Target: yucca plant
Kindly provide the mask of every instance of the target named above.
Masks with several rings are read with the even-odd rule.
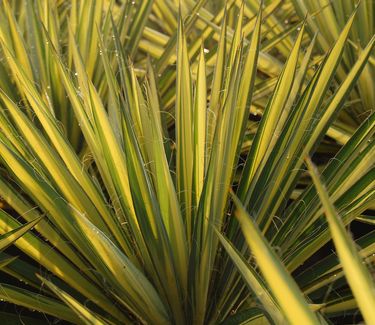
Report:
[[[159,324],[331,324],[341,315],[360,314],[368,324],[374,323],[375,288],[371,274],[375,253],[375,237],[372,228],[354,241],[344,228],[355,220],[373,225],[374,191],[374,148],[375,114],[361,115],[361,125],[351,134],[343,138],[337,131],[337,117],[354,104],[352,96],[361,96],[363,92],[351,93],[363,71],[369,68],[375,37],[360,45],[361,51],[352,53],[352,64],[342,71],[340,59],[348,55],[349,38],[358,9],[351,13],[331,47],[315,49],[316,36],[309,37],[304,29],[313,27],[300,20],[289,30],[280,31],[277,22],[292,7],[277,1],[254,6],[258,1],[229,1],[219,5],[203,1],[183,1],[178,4],[164,0],[117,3],[113,1],[2,1],[0,13],[0,154],[1,158],[0,193],[5,203],[0,213],[0,250],[13,242],[18,249],[18,257],[1,252],[0,270],[10,276],[0,284],[0,299],[76,324],[119,324],[136,323]],[[25,323],[52,321],[31,313],[24,318]],[[337,253],[327,254],[323,247],[333,242]],[[24,316],[1,313],[0,317],[9,320]],[[310,259],[323,250],[324,259]],[[11,282],[11,276],[23,283]]]

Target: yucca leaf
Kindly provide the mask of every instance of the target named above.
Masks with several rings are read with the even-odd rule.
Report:
[[[327,186],[330,191],[330,195],[333,195],[335,190],[341,190],[341,185],[340,178],[344,182],[351,178],[351,183],[346,183],[346,189],[354,189],[354,184],[360,181],[357,177],[348,177],[351,173],[357,174],[360,169],[352,169],[353,160],[360,161],[356,159],[360,151],[363,156],[371,157],[372,145],[368,141],[373,135],[375,131],[374,126],[375,115],[374,114],[365,121],[348,143],[343,147],[335,157],[327,166],[323,173],[323,177],[327,180]],[[296,240],[296,237],[307,238],[305,232],[297,236],[295,236],[300,230],[296,231],[295,235],[290,234],[290,224],[293,224],[293,229],[300,229],[305,228],[320,216],[322,212],[314,187],[310,186],[303,194],[287,211],[287,217],[283,226],[279,229],[278,233],[274,238],[273,243],[277,245],[283,242],[282,247],[285,249],[294,242],[296,246],[302,247]],[[297,266],[299,258],[306,258],[307,250],[301,250],[298,257],[290,265],[292,270]],[[365,183],[360,191],[367,187],[372,180],[364,178]],[[349,194],[347,202],[343,201],[343,206],[353,201],[353,196]],[[361,168],[365,174],[371,166],[365,164]],[[319,236],[312,239],[317,240]],[[364,175],[359,172],[359,176]]]
[[[168,44],[167,44],[162,56],[159,59],[156,66],[156,70],[158,73],[162,73],[166,67],[167,64],[175,48],[176,42],[177,44],[180,38],[178,35],[180,29],[178,28],[169,40]],[[186,22],[184,23],[188,30],[189,30],[190,27],[198,17],[197,13],[198,13],[199,9],[203,6],[206,1],[207,0],[198,0],[194,5],[186,20]],[[183,18],[180,10],[179,14],[179,18],[180,20],[178,24],[180,25],[180,22],[181,24]]]
[[[33,220],[17,228],[7,232],[7,233],[0,235],[0,251],[5,249],[31,229],[43,218],[41,217],[38,218]]]
[[[10,264],[15,261],[18,257],[16,256],[12,256],[14,257],[5,258],[0,260],[0,269],[4,268],[5,267],[9,264]]]
[[[193,179],[193,186],[195,194],[195,198],[194,201],[196,205],[199,201],[201,192],[202,192],[204,182],[205,166],[206,156],[205,158],[207,123],[207,100],[206,96],[207,92],[206,85],[206,71],[203,45],[202,43],[197,74],[197,80],[195,88],[195,95],[193,116],[194,122],[194,156]]]
[[[112,216],[110,216],[101,195],[97,191],[95,187],[89,179],[88,175],[84,172],[82,172],[81,164],[70,146],[59,131],[55,121],[52,120],[47,108],[37,91],[32,84],[27,78],[23,72],[22,69],[18,68],[16,62],[12,62],[12,65],[27,91],[26,95],[32,104],[36,114],[40,120],[53,143],[66,164],[77,180],[81,183],[92,200],[98,206],[98,210],[104,215],[106,215],[106,222],[110,223],[112,229],[121,243],[123,243],[123,241],[117,227],[113,225],[114,221]],[[18,121],[26,121],[19,110],[16,105],[12,104],[3,94],[2,96],[3,100],[5,100],[13,115],[14,116],[19,116]],[[45,160],[45,163],[54,164],[59,160],[54,158]],[[32,127],[25,124],[27,128],[20,128],[23,130],[32,129]],[[101,218],[96,217],[99,224],[103,224]],[[94,210],[90,210],[94,213],[91,215],[95,218],[97,215]],[[71,180],[67,183],[73,185],[75,182]],[[69,176],[65,176],[64,179],[69,180]],[[40,146],[40,140],[37,140],[38,146]],[[62,172],[65,169],[57,167]],[[72,193],[75,191],[68,191],[66,193]],[[46,153],[43,149],[40,153]],[[93,204],[86,201],[89,205]],[[86,208],[90,209],[87,205]]]
[[[135,55],[134,54],[137,49],[139,41],[142,35],[143,29],[147,22],[147,18],[151,11],[154,1],[152,0],[145,1],[141,1],[136,9],[136,15],[134,15],[130,30],[129,31],[129,39],[126,45],[127,50],[130,55]]]
[[[30,221],[41,217],[41,214],[26,200],[22,197],[20,193],[17,193],[16,189],[9,184],[4,180],[0,177],[0,190],[4,199],[10,206],[14,207],[15,212],[22,216],[26,221],[30,222]],[[67,243],[61,240],[61,233],[57,232],[47,221],[42,219],[35,227],[39,234],[43,236],[45,240],[49,242],[76,265],[81,268],[84,268],[85,266],[82,261]]]
[[[85,193],[68,171],[66,170],[58,156],[54,153],[46,141],[29,121],[17,108],[16,104],[12,102],[0,91],[0,97],[3,101],[11,114],[13,119],[31,147],[34,149],[34,154],[37,155],[41,162],[49,173],[51,177],[59,187],[67,199],[78,208],[86,211],[90,216],[95,224],[108,233],[108,231],[103,221]]]
[[[160,298],[150,282],[147,279],[131,262],[108,238],[105,234],[96,227],[84,216],[75,211],[77,216],[77,224],[86,238],[91,240],[93,251],[104,264],[102,268],[103,272],[109,273],[113,276],[108,278],[115,280],[116,288],[126,300],[128,306],[138,314],[150,321],[162,324],[169,322],[167,313]]]
[[[3,8],[6,18],[2,15],[1,20],[0,36],[2,45],[7,47],[11,52],[12,50],[12,55],[15,55],[21,63],[25,70],[29,78],[33,79],[33,74],[29,59],[24,42],[19,29],[11,8],[9,4],[8,0],[4,0],[1,5]]]
[[[135,215],[129,184],[127,166],[124,156],[120,148],[119,142],[110,126],[109,121],[101,101],[91,81],[89,81],[83,63],[72,35],[71,36],[71,42],[73,50],[74,60],[84,102],[83,104],[80,97],[75,90],[72,82],[61,62],[59,62],[60,69],[67,92],[71,99],[76,116],[79,121],[86,140],[96,159],[99,162],[98,167],[107,186],[111,190],[110,194],[113,200],[119,199],[119,203],[124,213],[129,219],[133,231],[139,227]],[[138,245],[144,245],[139,233],[135,230],[134,234],[139,236],[137,240]],[[96,141],[99,134],[95,130],[105,133],[105,137],[99,137],[100,141]],[[103,156],[103,152],[106,152],[105,161],[98,158]],[[131,255],[131,250],[128,246],[126,250]]]
[[[356,3],[352,2],[340,3],[342,2],[326,3],[322,1],[318,4],[307,1],[292,1],[294,7],[300,17],[305,16],[308,11],[311,15],[308,20],[311,33],[322,31],[317,38],[318,44],[322,52],[328,50],[330,45],[343,27],[350,13],[354,10],[358,11],[357,17],[354,22],[350,37],[349,44],[353,44],[352,48],[347,48],[343,56],[343,61],[338,70],[338,74],[337,79],[343,82],[346,77],[346,73],[355,62],[359,52],[373,36],[373,27],[371,21],[373,18],[373,4],[367,1]],[[373,105],[375,99],[373,93],[369,88],[374,79],[374,70],[367,66],[364,71],[350,97],[359,100],[356,105],[353,105],[351,110],[347,111],[339,116],[339,121],[344,121],[348,125],[359,125],[367,114],[363,114],[369,106]],[[332,32],[327,32],[328,25],[333,28]]]
[[[242,79],[239,88],[238,103],[238,107],[236,111],[236,122],[239,122],[238,126],[233,129],[232,147],[237,147],[237,152],[234,157],[238,155],[241,149],[242,145],[241,139],[243,138],[246,127],[247,121],[246,117],[248,113],[248,108],[247,104],[251,99],[255,78],[256,66],[259,49],[262,10],[260,10],[254,28],[250,43],[247,50],[245,58],[244,67],[245,74]],[[223,285],[228,292],[232,292],[232,294],[223,295],[222,299],[219,304],[226,304],[231,305],[231,300],[234,300],[232,295],[237,295],[240,291],[235,284],[238,278],[238,273],[236,272],[230,267],[233,272],[228,272],[226,280]],[[230,237],[233,231],[237,231],[239,223],[231,221],[230,227],[228,227],[228,237]],[[239,121],[242,121],[242,125],[240,125]]]
[[[152,199],[153,214],[147,215],[156,217],[156,226],[161,235],[156,237],[163,239],[165,249],[157,251],[153,236],[145,235],[148,240],[148,247],[154,260],[152,265],[147,266],[150,270],[155,267],[161,271],[153,272],[158,288],[166,287],[165,291],[171,304],[176,306],[173,310],[177,320],[181,317],[181,295],[177,290],[181,286],[182,292],[186,292],[187,278],[187,255],[185,231],[182,220],[179,205],[170,173],[162,144],[164,141],[158,127],[158,105],[151,74],[150,84],[152,88],[148,88],[151,102],[151,114],[147,113],[144,105],[138,106],[137,111],[139,115],[139,126],[144,132],[141,143],[139,148],[132,130],[130,112],[125,111],[123,122],[124,138],[127,152],[132,153],[133,157],[127,161],[136,169],[130,171],[138,174],[137,179],[145,181],[141,188],[136,189],[138,185],[134,184],[133,188],[137,191],[136,196],[150,195],[148,200]],[[119,52],[120,63],[123,68],[121,76],[124,84],[135,87],[133,91],[126,91],[126,98],[129,104],[133,102],[133,97],[137,96],[138,102],[143,104],[144,100],[132,69],[128,74],[123,54]],[[145,165],[157,166],[159,173],[151,173],[152,177],[156,177],[162,186],[160,190],[164,194],[166,187],[171,189],[169,200],[164,200],[160,204],[160,210],[151,187],[151,181],[148,177],[149,173]],[[179,270],[176,280],[180,285],[175,285],[171,279],[175,277],[173,267]],[[141,158],[140,151],[143,143],[145,158]],[[138,207],[143,210],[145,205],[137,200]],[[115,34],[116,47],[121,50]],[[142,250],[142,256],[149,253]],[[146,158],[145,164],[139,163]],[[167,250],[171,255],[164,254]],[[170,242],[166,239],[168,235]],[[162,219],[163,218],[164,224],[161,223]]]
[[[84,68],[77,49],[74,51],[74,59],[78,69],[78,79],[82,75],[81,84],[81,89],[87,88],[83,92],[86,103],[86,110],[91,115],[92,122],[87,119],[87,123],[92,123],[96,130],[98,139],[109,166],[109,177],[113,180],[120,191],[130,193],[125,195],[119,195],[120,203],[125,199],[125,208],[129,203],[133,205],[135,210],[134,214],[130,211],[130,218],[134,218],[135,224],[132,225],[132,231],[135,236],[142,250],[142,256],[147,262],[147,266],[150,270],[155,267],[161,270],[169,269],[165,275],[169,278],[160,284],[169,288],[167,292],[171,299],[176,305],[180,298],[177,286],[171,280],[175,275],[172,271],[175,266],[171,249],[164,226],[160,217],[160,212],[145,169],[135,137],[130,124],[130,116],[125,113],[122,123],[124,134],[124,145],[128,155],[125,157],[111,128],[102,102],[97,92],[85,74]],[[163,254],[156,247],[153,243],[153,238],[157,238],[162,241],[164,247]],[[137,179],[138,181],[127,187],[124,181],[124,176],[131,178]],[[139,215],[147,215],[147,218],[136,218],[135,213]],[[162,274],[158,272],[155,275],[155,281],[160,281],[158,274]],[[177,318],[182,314],[175,308]],[[124,209],[127,215],[129,213],[128,209]],[[152,262],[147,259],[152,258]],[[150,253],[150,257],[146,256]]]
[[[224,73],[226,57],[226,46],[227,42],[226,37],[226,20],[227,20],[225,13],[224,16],[221,27],[221,32],[217,52],[216,61],[211,88],[211,93],[209,105],[209,109],[207,119],[207,145],[208,147],[207,152],[209,156],[212,144],[216,125],[218,112],[221,104],[222,98],[222,94],[221,90],[223,86]]]
[[[359,216],[355,219],[364,223],[366,223],[371,225],[375,225],[375,217],[370,215],[369,216],[365,215],[361,215],[363,216]]]
[[[82,324],[79,318],[66,306],[55,299],[30,291],[21,288],[6,284],[0,284],[0,296],[2,301],[6,301],[20,305],[28,308],[33,310],[37,310],[44,313],[57,317],[64,320],[78,324]]]
[[[174,256],[176,262],[176,266],[181,276],[180,282],[183,289],[186,293],[187,278],[188,246],[186,238],[186,233],[184,227],[184,220],[182,216],[180,204],[169,168],[164,146],[163,147],[164,138],[161,121],[161,114],[157,96],[156,81],[151,66],[149,66],[148,72],[147,95],[150,113],[148,115],[147,124],[145,124],[146,136],[146,144],[149,155],[149,163],[153,169],[152,174],[156,180],[161,213],[164,221],[164,225],[168,234]]]
[[[331,239],[327,222],[323,220],[317,220],[304,230],[294,244],[291,250],[286,254],[285,261],[289,269],[293,271],[299,266],[301,265],[301,261],[303,261],[314,253],[317,246],[322,246]],[[342,216],[343,220],[346,225],[356,218],[354,217],[370,207],[371,203],[375,196],[375,191],[371,186],[374,175],[374,171],[372,171],[362,177],[343,197],[336,201],[337,207],[343,210]],[[313,236],[306,236],[317,226],[320,231],[315,232]],[[315,213],[319,216],[324,212],[322,211],[318,211]],[[365,194],[358,195],[363,192]]]
[[[97,314],[90,310],[80,303],[70,295],[62,290],[51,282],[41,276],[37,274],[37,277],[42,281],[43,285],[45,285],[53,292],[63,301],[67,304],[70,309],[75,312],[84,324],[101,325],[111,325],[116,324],[108,319],[104,319]],[[129,319],[124,318],[126,322],[129,322]]]
[[[241,225],[246,241],[255,257],[256,262],[260,269],[275,298],[287,320],[292,324],[319,324],[317,317],[310,310],[306,301],[297,285],[294,281],[281,262],[279,258],[272,249],[262,235],[258,227],[253,220],[252,217],[247,214],[239,200],[234,196],[232,196],[237,209],[235,214]]]
[[[193,186],[192,182],[193,172],[193,162],[191,157],[194,151],[193,142],[194,144],[193,131],[190,126],[193,125],[193,104],[191,84],[190,67],[187,47],[182,22],[180,17],[179,26],[178,41],[177,64],[176,107],[176,175],[177,190],[182,207],[182,211],[184,211],[188,240],[190,241],[192,230],[192,221],[191,217],[192,209],[192,194]]]
[[[103,0],[99,0],[94,2],[88,1],[82,1],[78,2],[77,19],[77,23],[76,27],[73,31],[78,41],[77,41],[80,47],[81,54],[85,63],[88,75],[91,77],[93,75],[94,69],[98,56],[98,49],[97,44],[98,40],[98,36],[96,32],[96,26],[100,25],[100,22],[102,18],[102,14]],[[73,52],[75,50],[69,47],[69,51]]]
[[[261,25],[263,12],[260,6],[258,15],[257,15],[254,27],[245,57],[244,66],[243,68],[246,73],[243,77],[239,86],[239,97],[238,108],[236,116],[237,121],[243,121],[241,126],[240,126],[234,130],[233,145],[237,144],[237,154],[239,154],[242,144],[240,140],[243,139],[244,133],[247,125],[247,121],[246,117],[249,111],[246,105],[252,101],[252,96],[254,89],[255,79],[257,66],[258,62],[259,52],[261,33]]]
[[[22,178],[22,182],[28,185],[30,189],[38,193],[38,200],[52,215],[56,217],[54,220],[76,244],[80,247],[81,251],[86,251],[85,255],[89,258],[87,243],[84,242],[71,223],[71,217],[69,218],[69,212],[65,204],[56,200],[56,193],[45,183],[33,178],[33,171],[18,157],[11,153],[4,144],[0,140],[0,150],[2,158],[12,167],[14,172],[18,177]],[[103,308],[107,308],[113,313],[118,315],[118,311],[110,304],[106,303],[104,296],[86,279],[59,254],[51,249],[50,251],[48,245],[30,233],[27,233],[15,243],[25,251],[58,276],[80,291],[84,292],[92,297],[93,301],[103,303]],[[1,230],[3,232],[9,231],[11,226],[18,226],[19,223],[2,210],[0,214]],[[49,257],[38,253],[39,250],[49,250]]]
[[[204,314],[204,307],[207,302],[207,295],[209,287],[209,280],[215,256],[211,253],[217,251],[218,239],[211,225],[221,224],[227,203],[227,198],[228,194],[226,189],[229,185],[233,170],[226,166],[232,166],[236,157],[235,154],[237,146],[232,146],[231,141],[235,126],[236,121],[234,111],[235,110],[240,78],[238,72],[241,56],[242,42],[238,48],[234,50],[237,52],[232,72],[227,78],[231,78],[232,82],[228,82],[229,87],[226,91],[228,94],[221,112],[218,117],[212,150],[206,178],[206,185],[202,194],[200,204],[197,212],[198,216],[195,226],[195,240],[193,248],[194,263],[199,266],[194,269],[191,276],[194,277],[195,285],[196,312],[197,318],[195,321],[200,323]]]
[[[37,273],[40,272],[40,266],[38,267],[32,265],[32,262],[26,262],[21,258],[12,256],[1,251],[0,256],[2,261],[8,261],[13,259],[12,263],[3,266],[1,271],[12,277],[21,284],[27,286],[28,289],[32,288],[33,289],[40,290],[40,282],[36,276]],[[54,281],[58,281],[59,285],[63,288],[68,288],[68,286],[61,280],[54,276]],[[21,245],[17,247],[21,249]]]
[[[257,211],[257,217],[260,223],[262,229],[263,225],[267,228],[272,220],[266,217],[269,215],[274,215],[285,197],[278,192],[281,187],[286,194],[295,181],[295,177],[283,177],[293,166],[294,170],[294,175],[297,175],[298,167],[302,161],[295,161],[293,158],[302,147],[303,141],[306,141],[306,131],[311,122],[310,118],[316,114],[322,100],[322,96],[327,89],[343,50],[354,16],[353,14],[329,55],[321,67],[319,73],[316,74],[308,86],[292,114],[292,116],[281,134],[273,135],[278,138],[277,143],[264,168],[257,173],[252,185],[248,191],[246,203],[252,203],[254,211]],[[264,193],[265,184],[269,184],[272,178],[272,184]],[[266,201],[260,200],[257,193],[264,192],[262,196]],[[283,184],[283,178],[287,185]]]
[[[336,254],[332,253],[309,268],[300,273],[296,279],[300,285],[304,288],[304,292],[308,294],[314,292],[327,285],[331,284],[335,281],[344,276],[344,273],[342,267]],[[361,257],[367,264],[371,263],[374,258],[375,242],[374,232],[372,230],[370,233],[360,238],[354,242],[360,248],[359,253]]]
[[[349,298],[347,297],[343,297],[327,303],[326,306],[322,307],[321,312],[325,314],[338,315],[340,315],[344,310],[346,314],[351,312],[349,311],[353,311],[356,310],[357,306],[356,300],[350,296]]]
[[[363,265],[362,260],[359,256],[355,246],[346,232],[345,228],[328,196],[326,191],[319,178],[317,170],[308,157],[306,161],[311,175],[324,208],[328,221],[337,252],[353,294],[358,302],[358,305],[366,322],[370,323],[375,322],[375,317],[373,313],[373,307],[375,304],[375,288],[374,283],[368,271]]]
[[[324,125],[328,125],[328,121],[333,118],[338,109],[342,106],[349,95],[365,66],[371,52],[375,44],[375,35],[367,45],[365,49],[361,53],[356,62],[335,95],[332,99],[327,107],[324,111],[324,114],[320,118],[319,122],[316,127],[307,145],[308,149],[312,147],[312,143],[317,139],[319,134],[322,134],[327,127],[323,128]]]
[[[257,169],[265,155],[266,151],[270,149],[269,145],[274,134],[277,122],[279,121],[282,111],[292,88],[294,78],[298,61],[299,50],[303,35],[304,28],[302,28],[296,41],[293,49],[275,87],[275,90],[266,109],[252,145],[247,161],[247,163],[244,168],[244,173],[242,179],[247,182],[241,184],[240,192],[246,193],[249,186]]]
[[[248,263],[225,237],[217,231],[215,232],[219,238],[221,243],[224,247],[228,254],[235,264],[245,281],[261,304],[262,306],[267,312],[275,323],[276,324],[281,324],[285,323],[285,319],[279,307],[271,293],[261,277],[257,274],[255,269],[251,266]]]

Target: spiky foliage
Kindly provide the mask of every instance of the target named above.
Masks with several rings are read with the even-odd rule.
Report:
[[[337,315],[360,311],[369,324],[373,322],[374,285],[368,270],[362,263],[372,264],[375,251],[373,230],[354,243],[344,228],[354,220],[374,223],[368,212],[374,201],[374,113],[348,120],[354,113],[371,111],[371,92],[365,87],[372,78],[374,38],[352,39],[350,35],[364,28],[371,36],[373,21],[363,26],[354,13],[347,17],[348,8],[335,5],[330,10],[344,10],[337,23],[343,30],[332,39],[307,34],[305,30],[323,28],[324,18],[318,26],[308,21],[324,13],[324,6],[301,23],[297,15],[316,8],[299,7],[305,2],[269,1],[261,8],[254,2],[229,1],[220,7],[204,1],[181,1],[180,6],[165,0],[118,3],[99,1],[2,1],[0,13],[0,153],[1,157],[0,192],[10,210],[0,212],[1,249],[13,242],[25,254],[16,259],[2,252],[2,271],[27,283],[21,286],[2,282],[0,289],[1,299],[74,323],[103,324],[138,323],[161,324],[267,323],[282,324],[324,324]],[[298,268],[332,239],[338,251],[304,268]],[[319,164],[325,186],[309,158],[333,157]],[[290,28],[279,23],[286,15],[297,22]],[[366,12],[373,4],[364,1],[357,11]],[[305,170],[305,158],[313,179],[314,186]]]

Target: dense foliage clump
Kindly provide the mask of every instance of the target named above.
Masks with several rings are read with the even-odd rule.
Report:
[[[114,1],[0,0],[0,214],[0,273],[1,319],[33,325],[61,320],[76,324],[326,324],[359,321],[374,324],[375,288],[373,276],[375,251],[374,214],[374,184],[375,80],[373,0],[363,1],[356,7],[352,1],[223,1]],[[345,226],[356,226],[361,230],[352,237]]]

